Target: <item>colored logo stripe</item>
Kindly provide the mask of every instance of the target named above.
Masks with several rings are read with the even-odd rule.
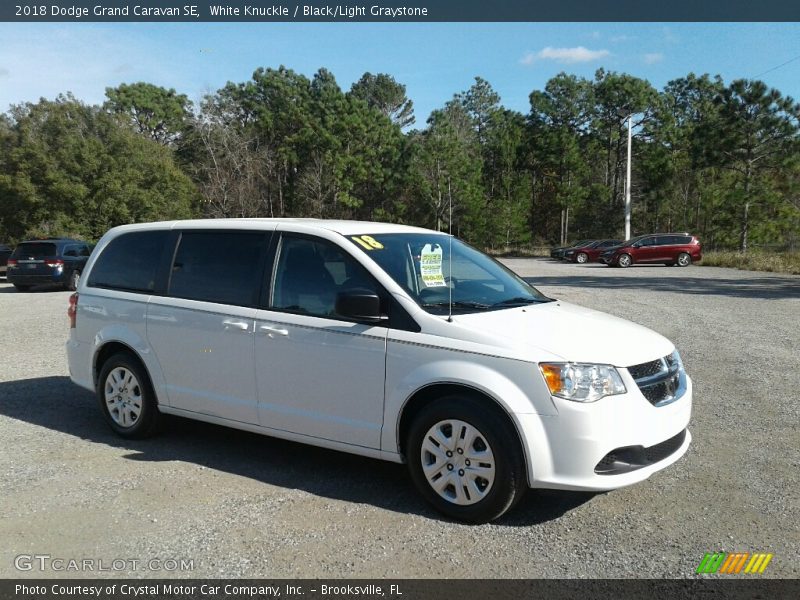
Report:
[[[716,573],[725,558],[726,554],[725,552],[711,554],[707,552],[697,569],[695,573]]]
[[[696,570],[696,573],[713,574],[713,573],[738,574],[744,569],[743,573],[762,574],[773,557],[771,553],[733,553],[717,552],[719,553],[706,553]]]
[[[774,554],[758,553],[759,554],[754,554],[744,571],[746,573],[763,573]]]
[[[749,553],[729,553],[719,572],[724,573],[739,573],[743,567],[747,558],[749,557]]]

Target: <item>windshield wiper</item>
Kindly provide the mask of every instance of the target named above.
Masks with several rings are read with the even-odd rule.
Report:
[[[525,305],[549,301],[528,297],[515,297],[498,302],[491,305],[493,307],[495,307],[510,306],[508,307]]]
[[[490,308],[490,305],[482,303],[469,301],[457,301],[455,300],[451,302],[447,301],[443,301],[431,303],[425,303],[421,305],[425,308],[446,308],[449,306],[456,308],[477,309],[484,310]]]

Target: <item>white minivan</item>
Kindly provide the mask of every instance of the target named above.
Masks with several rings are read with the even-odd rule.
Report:
[[[367,222],[302,219],[220,219],[126,225],[112,229],[100,240],[70,301],[69,368],[73,382],[95,391],[109,426],[124,438],[141,438],[155,433],[162,414],[177,415],[409,465],[410,475],[424,497],[445,515],[471,523],[496,519],[514,505],[528,487],[603,491],[639,482],[679,459],[689,448],[692,383],[673,344],[655,332],[621,319],[547,297],[498,262],[447,234],[415,227]]]

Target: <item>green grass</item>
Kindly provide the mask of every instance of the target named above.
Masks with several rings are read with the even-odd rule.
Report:
[[[769,252],[752,250],[744,254],[732,251],[712,251],[703,253],[702,266],[716,266],[734,268],[742,270],[759,271],[794,274],[800,274],[800,251],[790,252]]]
[[[484,249],[486,253],[494,257],[505,257],[510,258],[515,257],[519,258],[540,257],[550,257],[550,247],[526,246],[509,246]]]

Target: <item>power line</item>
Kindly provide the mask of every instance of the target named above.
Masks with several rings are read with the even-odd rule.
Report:
[[[797,60],[800,59],[800,55],[799,55],[783,63],[754,76],[753,79],[755,79],[776,70]]]

